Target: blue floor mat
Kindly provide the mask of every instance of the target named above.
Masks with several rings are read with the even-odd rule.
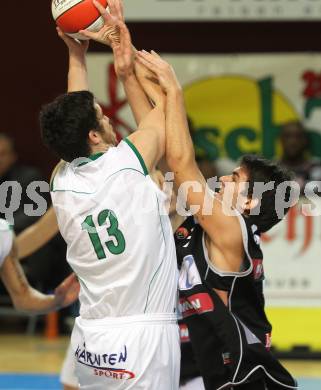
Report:
[[[309,378],[305,378],[303,379],[299,379],[299,389],[306,390],[321,390],[321,379],[315,378],[316,379]]]
[[[55,375],[46,375],[12,374],[0,374],[0,389],[3,390],[61,390],[61,386],[59,382],[59,376]],[[303,390],[321,390],[321,378],[319,379],[304,378],[299,380],[299,388]]]
[[[59,376],[55,375],[49,375],[15,374],[0,374],[0,389],[3,390],[56,390],[61,390],[61,386],[59,380]]]

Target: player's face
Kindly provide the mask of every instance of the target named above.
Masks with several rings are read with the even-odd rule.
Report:
[[[221,200],[226,201],[234,208],[236,208],[242,212],[247,208],[248,198],[247,194],[248,184],[247,186],[248,178],[248,173],[244,167],[239,167],[233,170],[231,175],[222,176],[220,179],[221,184],[221,188],[218,195]]]
[[[104,141],[108,144],[112,144],[115,145],[116,143],[116,135],[110,122],[109,118],[103,113],[102,109],[99,104],[95,103],[95,107],[97,114],[97,119],[99,123],[100,127],[102,131],[102,137]]]

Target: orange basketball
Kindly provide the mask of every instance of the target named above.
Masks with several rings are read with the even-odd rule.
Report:
[[[100,30],[104,23],[104,21],[92,0],[52,0],[52,13],[57,25],[61,28],[62,31],[74,38],[81,39],[87,39],[77,33],[80,30],[87,29],[91,31],[96,31]],[[96,0],[105,8],[107,8],[107,0]]]

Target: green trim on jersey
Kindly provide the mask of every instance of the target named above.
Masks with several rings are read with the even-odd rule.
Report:
[[[5,226],[4,226],[3,230],[0,226],[0,231],[5,231],[3,232],[9,231],[14,232],[14,225],[9,223],[7,220],[3,219],[0,220],[3,221]]]
[[[96,160],[105,154],[103,153],[105,152],[98,152],[100,153],[93,154],[86,158],[90,160],[92,160],[90,161],[85,161],[79,164],[78,167],[84,166],[85,165],[91,162]]]
[[[124,139],[124,140],[133,151],[136,155],[141,165],[145,176],[148,176],[149,173],[145,163],[143,159],[143,158],[140,153],[137,149],[135,145],[127,138]]]
[[[50,192],[54,192],[54,180],[59,170],[58,168],[54,175],[51,179],[50,186]]]
[[[90,159],[92,161],[85,161],[79,164],[78,167],[80,167],[89,163],[96,160],[104,154],[104,152],[98,152],[100,153],[93,154],[86,159]],[[56,176],[60,170],[61,167],[57,168],[60,163],[56,166],[54,173],[54,174],[50,181],[50,192],[56,192],[54,189],[54,180]]]

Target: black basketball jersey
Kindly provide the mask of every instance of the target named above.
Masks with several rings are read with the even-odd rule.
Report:
[[[181,328],[186,324],[188,328],[191,345],[183,345],[182,352],[182,379],[195,376],[200,372],[203,378],[207,390],[217,390],[227,388],[232,385],[236,385],[259,380],[264,378],[269,385],[268,389],[297,389],[296,382],[277,360],[269,350],[270,344],[271,326],[266,317],[264,308],[263,283],[264,277],[262,252],[260,248],[260,239],[256,226],[251,224],[249,219],[239,216],[241,227],[245,254],[242,269],[238,272],[223,272],[216,268],[209,260],[203,230],[193,217],[188,218],[175,234],[178,261],[180,270],[179,286],[180,294],[179,308],[182,317]],[[228,295],[228,305],[227,307],[213,289],[226,291]],[[197,363],[191,363],[191,346]]]

